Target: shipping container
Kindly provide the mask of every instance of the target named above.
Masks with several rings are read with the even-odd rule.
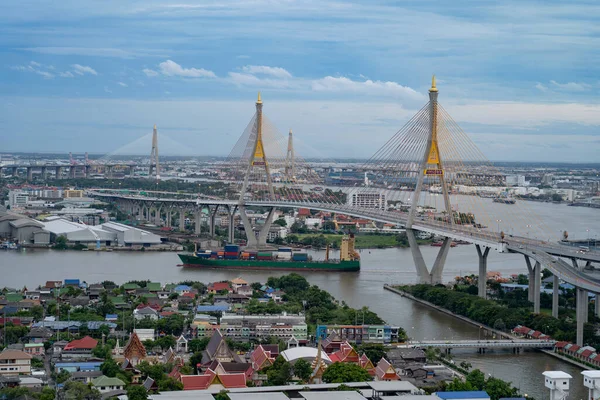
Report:
[[[294,255],[293,253],[292,259],[295,261],[307,261],[308,259],[308,254],[306,253],[295,253]]]
[[[235,251],[231,252],[232,251],[226,251],[225,250],[224,255],[229,256],[234,256],[232,255],[238,256],[239,253]]]
[[[269,256],[267,257],[272,257],[272,253],[270,252],[259,252],[258,251],[257,256],[261,257],[261,256],[265,257]]]
[[[237,253],[236,255],[225,255],[224,258],[226,259],[233,260],[238,259]]]
[[[224,250],[227,252],[238,252],[240,247],[237,245],[225,245]]]

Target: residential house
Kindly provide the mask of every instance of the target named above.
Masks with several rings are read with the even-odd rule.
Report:
[[[133,314],[135,319],[138,320],[148,319],[153,320],[155,321],[159,319],[159,315],[158,311],[151,307],[150,306],[146,306],[146,307],[135,309]]]
[[[103,375],[99,377],[92,380],[92,384],[100,393],[104,393],[111,392],[117,390],[123,390],[125,386],[124,382],[117,378],[113,378]]]
[[[100,371],[76,371],[71,373],[71,379],[74,381],[81,382],[86,384],[90,384],[95,379],[103,375],[104,374]]]
[[[45,328],[32,328],[29,332],[24,338],[28,339],[29,343],[42,343],[46,341],[53,336],[53,333],[51,329]]]
[[[43,357],[45,354],[45,348],[43,343],[28,343],[24,344],[24,352],[33,356],[38,356]]]
[[[233,290],[229,283],[230,282],[215,282],[208,285],[207,292],[210,294],[217,294],[223,291],[227,292],[228,293],[233,293]]]
[[[236,278],[231,281],[231,285],[235,293],[238,293],[238,290],[243,287],[246,287],[250,286],[248,282],[240,277]]]
[[[89,336],[85,336],[84,338],[72,341],[67,344],[62,351],[62,357],[75,358],[87,358],[91,357],[93,349],[97,346],[98,342],[97,340]]]
[[[27,375],[31,374],[31,362],[32,356],[23,351],[9,349],[5,349],[0,354],[0,376],[15,375],[23,374]]]

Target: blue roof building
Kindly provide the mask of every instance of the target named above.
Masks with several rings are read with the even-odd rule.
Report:
[[[65,370],[71,373],[79,371],[100,371],[100,367],[102,363],[101,361],[99,362],[57,362],[55,365],[56,370],[60,372],[61,370]]]
[[[232,308],[229,304],[225,303],[218,303],[220,304],[210,305],[198,305],[197,308],[197,312],[223,312],[228,311]]]
[[[463,400],[461,399],[470,400],[489,400],[490,396],[484,391],[450,391],[446,392],[436,392],[435,395],[443,400]]]

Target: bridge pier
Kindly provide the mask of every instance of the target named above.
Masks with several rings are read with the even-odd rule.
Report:
[[[533,302],[534,296],[534,288],[535,272],[531,264],[531,262],[530,258],[526,255],[524,255],[528,271],[528,300],[529,302]]]
[[[451,238],[445,238],[434,263],[431,272],[429,272],[424,260],[423,256],[416,239],[416,236],[413,229],[406,229],[407,238],[409,242],[409,245],[414,262],[417,270],[417,274],[419,279],[419,283],[426,284],[431,284],[433,285],[442,283],[442,274],[447,255],[451,245]]]
[[[584,309],[587,305],[587,300],[584,296],[584,290],[576,287],[576,328],[577,326],[576,335],[576,344],[583,347],[583,340],[584,318]]]
[[[201,233],[201,224],[202,210],[201,208],[195,211],[195,233],[196,235],[200,235]]]
[[[91,167],[90,165],[86,165],[84,168],[85,172],[85,178],[88,179],[90,178],[91,174]]]
[[[247,242],[247,248],[252,249],[258,249],[258,243],[256,235],[255,235],[250,221],[246,213],[245,206],[240,204],[239,207],[239,211],[243,226],[246,234]]]
[[[69,169],[69,175],[71,179],[74,179],[76,175],[76,167],[73,165],[71,165]]]
[[[595,297],[595,316],[598,318],[600,318],[600,294],[596,294]]]
[[[215,224],[216,218],[218,211],[219,206],[217,205],[212,208],[209,207],[209,233],[211,237],[214,237],[215,233]]]
[[[169,228],[173,227],[172,226],[172,209],[170,208],[169,207],[166,211],[165,222],[165,226]]]
[[[179,212],[179,230],[180,232],[184,232],[185,230],[185,210],[183,209],[182,208]]]
[[[534,313],[540,314],[540,303],[541,281],[541,264],[536,261],[534,268]]]
[[[41,168],[41,179],[45,181],[47,177],[46,174],[47,176],[47,167],[43,166]]]
[[[234,224],[235,220],[235,213],[237,210],[237,206],[227,206],[228,218],[228,242],[230,243],[234,243],[234,236],[235,228]]]
[[[58,166],[55,170],[55,179],[60,180],[58,179],[62,179],[62,171],[63,171],[62,167]]]
[[[162,224],[162,214],[161,216],[162,210],[162,204],[156,208],[155,219],[155,225],[159,226],[159,228]]]
[[[490,249],[489,247],[486,247],[484,251],[482,251],[481,246],[477,244],[476,247],[477,252],[479,261],[478,289],[478,294],[480,298],[486,299],[487,295],[487,259]]]
[[[17,177],[18,175],[18,168],[16,167],[12,167],[12,175],[13,177]]]
[[[26,168],[27,174],[27,181],[30,182],[33,180],[33,169],[32,167],[28,167]]]
[[[257,239],[259,248],[265,248],[267,245],[266,241],[268,236],[269,231],[273,221],[274,211],[275,213],[275,207],[272,207],[269,211],[266,219],[264,224],[260,230]]]
[[[553,287],[552,308],[552,315],[554,318],[558,318],[559,314],[559,293],[560,287],[559,280],[558,276],[554,275],[553,278]]]

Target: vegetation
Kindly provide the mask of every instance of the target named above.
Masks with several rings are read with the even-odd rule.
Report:
[[[509,330],[519,325],[523,325],[550,335],[557,340],[574,341],[576,329],[575,322],[567,318],[558,319],[544,314],[535,314],[531,312],[529,307],[524,307],[522,298],[527,296],[525,291],[514,291],[512,295],[505,297],[499,301],[483,299],[460,288],[454,290],[441,286],[422,285],[401,286],[400,289],[410,293],[416,297],[422,299],[483,324],[503,330]],[[587,324],[584,330],[584,342],[592,346],[600,344],[600,338],[596,336],[591,325]]]
[[[357,249],[379,248],[402,247],[408,247],[409,245],[405,233],[397,234],[371,233],[359,234],[355,236]],[[325,248],[328,244],[333,248],[338,248],[340,247],[343,234],[301,233],[291,234],[286,238],[287,243],[292,244],[300,244],[306,246],[310,246],[318,248]],[[419,244],[431,243],[431,240],[418,240]]]
[[[318,323],[329,324],[350,324],[359,319],[367,324],[383,324],[384,322],[377,314],[365,307],[359,310],[351,308],[343,302],[339,304],[328,292],[315,285],[311,286],[305,278],[295,272],[278,278],[272,277],[268,279],[267,286],[280,289],[286,293],[283,297],[284,303],[276,303],[272,301],[265,303],[260,303],[254,298],[248,303],[247,310],[249,314],[276,314],[284,311],[295,313],[306,311],[307,323],[314,326]],[[400,332],[401,337],[405,336],[404,332]]]
[[[466,375],[465,381],[456,378],[446,386],[446,391],[486,391],[492,400],[498,400],[501,398],[515,398],[520,397],[518,389],[512,386],[510,382],[507,382],[497,378],[491,377],[486,378],[484,373],[477,369],[475,369]]]
[[[336,362],[327,367],[327,368],[323,374],[323,381],[326,383],[337,383],[360,382],[370,381],[372,378],[368,371],[356,364]]]

